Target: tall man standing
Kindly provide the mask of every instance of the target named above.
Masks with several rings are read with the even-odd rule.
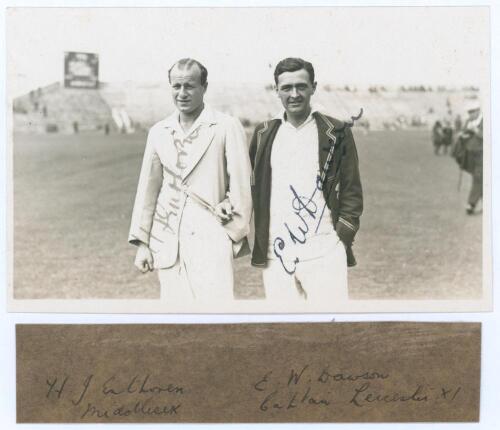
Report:
[[[233,299],[233,256],[242,255],[248,248],[247,239],[251,210],[250,177],[251,173],[245,134],[241,123],[235,118],[216,111],[203,102],[207,87],[207,69],[196,60],[187,58],[176,62],[168,72],[176,111],[169,117],[155,124],[149,132],[133,212],[128,242],[138,246],[135,264],[143,273],[158,268],[162,298],[170,302],[183,302],[197,299],[202,301],[213,300],[223,301]]]
[[[305,299],[317,302],[347,299],[347,264],[354,265],[355,261],[351,249],[354,237],[359,227],[359,218],[362,212],[363,203],[357,153],[351,130],[342,122],[319,112],[311,107],[310,100],[316,89],[313,65],[299,58],[286,58],[277,64],[274,74],[277,94],[285,110],[272,119],[257,126],[251,142],[250,154],[253,170],[252,185],[255,225],[255,241],[251,264],[263,268],[263,279],[267,298],[276,301]]]
[[[483,119],[479,100],[474,100],[469,103],[467,110],[468,117],[457,139],[465,141],[466,155],[462,168],[467,171],[472,175],[472,179],[471,188],[467,200],[466,213],[470,215],[474,214],[478,202],[482,199],[483,193]]]

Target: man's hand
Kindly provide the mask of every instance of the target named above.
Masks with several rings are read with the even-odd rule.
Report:
[[[344,245],[348,247],[352,246],[354,239],[355,234],[355,230],[346,225],[341,221],[339,220],[336,225],[335,227],[337,234],[339,238],[344,244]]]
[[[153,257],[151,252],[149,248],[145,243],[141,243],[138,247],[134,265],[143,273],[145,273],[149,271],[153,271]]]
[[[233,219],[233,208],[230,202],[226,199],[218,204],[214,209],[215,210],[215,214],[222,225],[224,225]]]

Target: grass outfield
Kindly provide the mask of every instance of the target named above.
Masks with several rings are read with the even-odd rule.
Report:
[[[127,243],[129,223],[145,141],[145,135],[82,135],[77,136],[57,135],[32,136],[17,134],[14,140],[14,296],[18,299],[65,298],[159,298],[159,285],[155,274],[142,275],[133,266],[135,249]],[[457,191],[458,169],[451,158],[433,155],[428,132],[418,131],[372,132],[365,136],[355,132],[365,197],[365,209],[354,249],[359,265],[349,271],[350,296],[355,299],[464,298],[481,298],[481,216],[466,216],[464,209],[470,178],[465,173],[461,190]],[[251,268],[248,257],[236,261],[236,298],[264,298],[259,269]]]

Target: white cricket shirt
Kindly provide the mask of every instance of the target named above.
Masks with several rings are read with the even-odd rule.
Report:
[[[334,229],[329,210],[326,205],[322,190],[317,190],[316,181],[319,173],[318,134],[317,126],[311,111],[310,115],[297,129],[285,119],[285,112],[275,117],[283,120],[274,139],[271,155],[271,166],[272,172],[270,206],[270,231],[268,253],[268,258],[273,259],[279,258],[275,251],[286,261],[293,261],[297,258],[301,261],[309,260],[323,256],[338,243],[338,238]],[[291,187],[295,190],[300,200],[294,194]]]

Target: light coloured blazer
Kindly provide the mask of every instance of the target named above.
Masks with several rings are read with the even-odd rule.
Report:
[[[177,260],[179,245],[179,228],[186,199],[191,198],[210,210],[223,200],[229,200],[233,207],[233,219],[223,226],[233,243],[233,252],[236,257],[249,252],[247,238],[252,208],[250,183],[251,169],[244,129],[238,119],[216,111],[206,105],[193,126],[194,133],[198,133],[185,160],[184,167],[180,173],[177,164],[179,160],[179,142],[174,140],[174,130],[178,123],[178,112],[174,112],[170,117],[155,124],[149,131],[132,216],[128,241],[136,245],[141,242],[148,245],[153,254],[155,268],[167,268],[173,266]]]

